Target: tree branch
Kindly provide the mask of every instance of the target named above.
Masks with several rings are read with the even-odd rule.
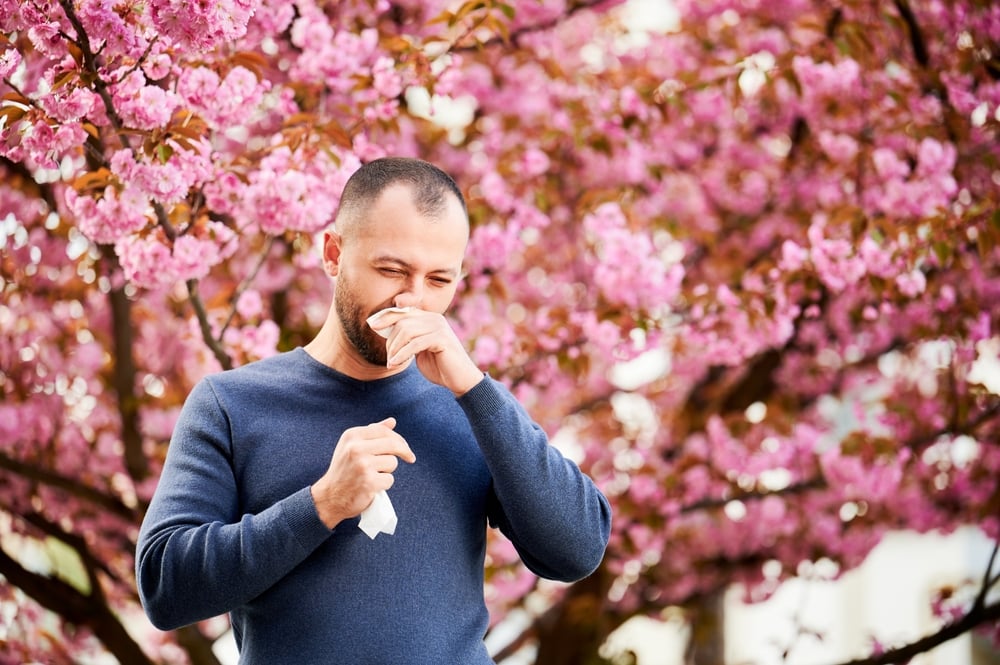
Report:
[[[36,512],[21,515],[17,515],[11,511],[11,513],[36,529],[41,533],[63,543],[77,554],[87,574],[92,594],[97,593],[100,597],[102,603],[107,601],[100,586],[97,573],[98,569],[117,583],[123,582],[104,562],[93,556],[83,537],[77,534],[67,532],[41,514]]]
[[[59,615],[70,624],[88,627],[101,642],[120,662],[138,665],[154,665],[125,629],[112,610],[102,602],[101,595],[94,592],[86,596],[62,580],[29,571],[0,548],[0,574],[11,584],[20,589],[40,605]]]
[[[112,384],[117,394],[117,406],[121,424],[121,431],[126,469],[133,480],[141,480],[148,476],[149,472],[148,460],[144,454],[139,424],[139,401],[135,393],[137,369],[133,355],[134,335],[131,319],[131,303],[123,285],[112,287],[107,294],[112,316],[111,334],[114,359],[112,370]],[[103,258],[112,266],[111,271],[118,269],[118,262],[111,245],[100,245]]]
[[[564,14],[552,18],[546,21],[533,25],[522,27],[510,34],[509,41],[516,44],[520,36],[549,29],[554,27],[580,10],[592,9],[608,1],[606,0],[582,0],[571,5]],[[507,44],[502,37],[493,37],[479,44],[464,46],[455,46],[449,49],[450,52],[473,51],[496,44]]]
[[[206,309],[198,291],[198,281],[190,278],[186,283],[190,301],[195,311],[203,339],[208,347],[210,348],[223,369],[231,369],[233,365],[232,359],[226,352],[219,341],[214,338]]]
[[[138,513],[113,497],[94,488],[52,472],[12,458],[0,451],[0,469],[9,471],[15,474],[62,490],[78,498],[86,501],[130,522],[138,522]]]
[[[885,665],[906,663],[915,656],[928,651],[981,625],[994,621],[1000,620],[1000,601],[991,605],[979,607],[975,606],[965,615],[957,621],[944,626],[937,632],[906,645],[888,650],[881,654],[845,662],[838,665]]]
[[[86,32],[76,13],[72,0],[59,0],[59,3],[76,33],[76,39],[74,43],[81,51],[84,65],[94,77],[93,86],[101,99],[110,122],[123,147],[132,150],[132,145],[123,131],[123,123],[112,101],[107,82],[101,78],[97,61],[97,57],[93,50]]]
[[[930,60],[925,41],[912,9],[909,4],[908,0],[894,0],[893,3],[907,27],[907,31],[914,57],[918,64],[923,68],[927,68]]]
[[[1000,538],[994,544],[989,560],[985,568],[980,590],[974,602],[974,607],[981,607],[985,606],[987,596],[990,588],[1000,580],[1000,574],[991,578],[993,566],[997,559],[998,551],[1000,551]]]
[[[220,339],[231,324],[235,316],[237,311],[236,307],[240,297],[253,282],[259,272],[267,260],[277,237],[271,235],[258,261],[250,273],[238,286],[234,292],[231,299],[232,306],[228,317],[221,329],[219,335]]]

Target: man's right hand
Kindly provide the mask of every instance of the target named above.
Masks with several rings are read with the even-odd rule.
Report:
[[[390,489],[394,481],[392,474],[398,466],[399,459],[413,464],[415,456],[403,437],[394,431],[396,420],[391,417],[377,423],[351,428],[343,432],[333,453],[330,465],[324,475],[311,486],[311,492],[318,514],[326,526],[332,529],[341,521],[358,515],[369,506],[378,491]]]

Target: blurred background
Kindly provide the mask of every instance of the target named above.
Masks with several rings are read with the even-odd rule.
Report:
[[[134,588],[135,539],[183,400],[200,377],[296,348],[312,339],[326,314],[332,289],[319,263],[317,240],[333,220],[343,183],[361,163],[388,154],[422,156],[452,173],[468,198],[472,228],[465,279],[449,317],[478,364],[512,389],[557,447],[594,478],[614,506],[614,530],[604,563],[592,577],[570,586],[532,577],[504,539],[492,533],[484,574],[493,624],[485,639],[498,662],[546,665],[991,664],[999,662],[1000,422],[1000,7],[982,1],[501,0],[223,0],[207,3],[36,0],[0,6],[0,663],[232,663],[236,656],[225,616],[165,634],[145,620]]]

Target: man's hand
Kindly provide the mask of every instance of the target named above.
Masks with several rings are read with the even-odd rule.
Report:
[[[415,358],[419,369],[430,381],[450,389],[457,397],[465,394],[481,381],[484,375],[471,359],[453,330],[443,315],[418,309],[411,309],[404,312],[388,311],[372,323],[373,330],[382,331],[388,330],[387,347],[388,368],[404,364],[411,358]]]
[[[396,469],[400,460],[413,463],[416,457],[403,437],[394,431],[396,420],[390,417],[378,423],[347,429],[341,436],[333,453],[330,465],[324,475],[310,488],[320,519],[331,529],[341,521],[358,515],[369,506],[378,491],[390,489],[394,481],[392,474]]]

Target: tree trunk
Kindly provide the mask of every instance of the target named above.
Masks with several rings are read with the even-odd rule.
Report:
[[[720,589],[704,597],[690,608],[691,635],[687,650],[685,661],[688,665],[725,665],[725,641],[724,637],[725,621],[724,602],[726,589]]]
[[[604,572],[602,568],[589,577],[575,584],[567,591],[567,595],[556,611],[539,623],[537,632],[538,648],[535,665],[597,665],[606,662],[597,655],[599,648],[614,627],[614,621],[602,613],[608,591]]]

